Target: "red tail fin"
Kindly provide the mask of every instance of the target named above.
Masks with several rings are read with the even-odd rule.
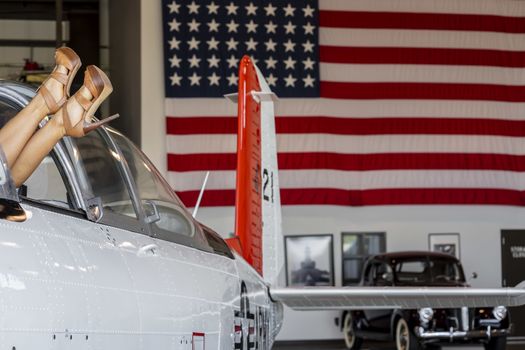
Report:
[[[235,233],[242,243],[242,254],[245,260],[249,263],[262,275],[262,233],[261,182],[261,107],[250,93],[254,91],[261,91],[256,69],[248,56],[244,56],[241,60],[239,70],[238,115],[237,164]]]
[[[267,282],[273,285],[284,285],[284,258],[281,221],[281,211],[279,187],[275,128],[274,103],[276,96],[272,92],[264,77],[247,55],[241,61],[239,71],[239,92],[237,95],[238,111],[237,170],[236,193],[236,216],[235,225],[236,241],[232,239],[228,240],[228,244],[242,255],[264,278]]]

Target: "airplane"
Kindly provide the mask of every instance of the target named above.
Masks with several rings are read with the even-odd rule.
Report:
[[[513,288],[379,288],[331,287],[289,288],[284,286],[280,203],[273,106],[276,99],[261,73],[249,57],[245,56],[240,61],[238,94],[227,97],[237,99],[239,121],[235,237],[227,240],[193,218],[168,184],[145,155],[121,133],[111,127],[102,127],[78,139],[64,138],[27,181],[18,190],[14,187],[4,155],[0,155],[0,348],[5,349],[240,349],[270,349],[282,325],[283,304],[297,310],[485,306],[485,307],[525,305],[524,284]],[[16,114],[34,95],[34,89],[19,83],[1,81],[0,86],[0,120],[6,120]]]

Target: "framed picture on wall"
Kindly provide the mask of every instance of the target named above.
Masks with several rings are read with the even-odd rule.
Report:
[[[386,236],[385,232],[342,232],[342,281],[343,286],[358,284],[361,280],[362,268],[365,261],[370,255],[382,253],[386,252]]]
[[[332,234],[317,234],[310,235],[285,236],[285,251],[286,273],[287,285],[292,286],[330,286],[334,285],[333,259],[333,238]]]
[[[432,251],[446,253],[454,256],[460,260],[460,235],[457,233],[430,233],[429,236],[429,250]]]

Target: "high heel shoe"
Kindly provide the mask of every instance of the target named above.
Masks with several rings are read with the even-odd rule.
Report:
[[[99,106],[113,90],[112,85],[109,79],[103,71],[94,65],[90,65],[86,69],[84,77],[84,84],[66,103],[62,109],[62,115],[64,128],[67,136],[81,137],[100,126],[109,122],[119,117],[118,113],[109,117],[96,122],[92,122],[92,118],[94,113]],[[83,93],[82,89],[87,89],[91,95],[91,99],[85,97]]]
[[[50,114],[55,114],[71,95],[69,91],[74,78],[81,65],[81,61],[79,57],[75,52],[75,51],[68,47],[59,47],[55,53],[55,59],[56,65],[53,71],[39,87],[38,92],[42,95]],[[62,84],[62,96],[57,101],[45,84],[52,78]],[[69,71],[66,73],[60,72],[58,69],[59,65],[64,67]]]

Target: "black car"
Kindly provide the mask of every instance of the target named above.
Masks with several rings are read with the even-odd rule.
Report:
[[[425,348],[439,349],[441,344],[465,344],[472,343],[483,344],[486,350],[504,350],[510,327],[510,318],[506,308],[502,306],[491,308],[471,308],[439,309],[425,308],[408,310],[404,309],[386,310],[358,310],[344,311],[341,316],[341,327],[347,348],[354,350],[360,349],[364,339],[395,341],[398,350],[413,350]],[[398,252],[371,256],[364,265],[361,285],[384,287],[390,286],[453,287],[468,287],[460,261],[451,255],[431,252]]]

